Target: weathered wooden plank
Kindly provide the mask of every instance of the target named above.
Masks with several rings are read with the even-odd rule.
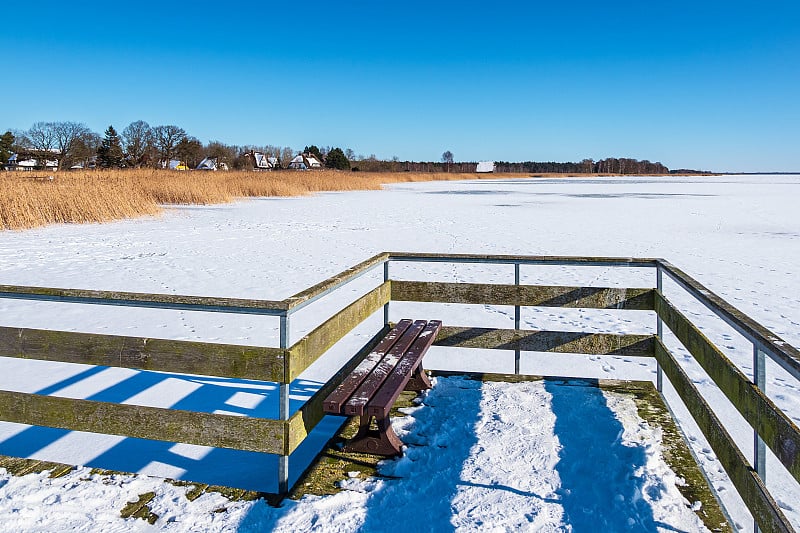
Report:
[[[483,263],[511,264],[516,263],[525,264],[584,265],[643,267],[654,267],[659,259],[653,258],[608,257],[574,256],[544,256],[510,255],[458,254],[450,254],[407,252],[388,252],[389,260],[424,262],[428,261],[462,263],[476,262]]]
[[[7,298],[46,301],[139,307],[148,307],[215,312],[276,315],[287,309],[286,303],[279,301],[192,296],[165,294],[155,294],[109,291],[20,286],[0,285],[0,298]]]
[[[105,366],[110,366],[170,372],[241,378],[279,382],[283,380],[286,350],[275,348],[194,342],[31,329],[0,327],[0,356]]]
[[[762,531],[767,532],[790,532],[794,530],[762,482],[713,411],[673,356],[660,340],[655,340],[655,355],[664,372],[702,431],[721,464],[725,470]]]
[[[290,418],[288,433],[289,449],[290,453],[296,449],[325,415],[323,408],[323,401],[346,376],[350,374],[379,343],[391,330],[387,324],[332,377]]]
[[[564,353],[576,353],[594,355],[615,355],[637,357],[653,357],[653,335],[625,335],[594,333],[478,328],[444,326],[433,345],[452,347],[511,350]]]
[[[383,358],[386,353],[391,349],[411,325],[412,321],[407,318],[399,322],[375,348],[341,383],[323,402],[324,412],[334,414],[342,414],[342,407]]]
[[[244,450],[275,454],[285,453],[287,448],[284,437],[286,423],[278,420],[196,412],[48,396],[18,392],[0,391],[0,418],[5,421],[72,430],[156,440]]]
[[[288,309],[292,309],[323,294],[324,293],[357,277],[366,271],[384,262],[388,259],[388,253],[382,252],[348,269],[325,280],[288,298],[284,299],[281,303]]]
[[[432,320],[427,323],[424,329],[415,340],[374,395],[366,407],[366,414],[382,418],[387,416],[397,398],[408,382],[413,372],[421,362],[425,354],[435,338],[442,325],[441,321]]]
[[[684,315],[661,295],[656,296],[656,310],[663,321],[689,351],[726,396],[761,437],[791,474],[800,482],[800,431],[788,416],[782,411],[740,370]]]
[[[640,310],[653,310],[653,288],[621,288],[517,285],[402,281],[392,281],[392,300],[403,301],[526,306],[586,308]]]
[[[383,383],[398,362],[424,329],[427,321],[417,320],[406,331],[392,348],[383,358],[346,403],[343,410],[346,415],[365,415],[365,408],[369,400],[375,392]]]
[[[682,286],[702,303],[722,317],[743,334],[760,344],[765,352],[769,352],[772,358],[792,375],[800,379],[800,350],[773,333],[708,289],[695,279],[665,260],[659,258],[658,263],[665,273]]]
[[[290,382],[315,361],[325,352],[354,328],[389,301],[390,295],[390,282],[385,282],[340,311],[289,348],[286,382]]]

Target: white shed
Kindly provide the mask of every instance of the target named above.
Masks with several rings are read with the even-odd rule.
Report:
[[[482,161],[477,163],[476,173],[491,173],[495,172],[496,166],[494,162],[490,161]]]

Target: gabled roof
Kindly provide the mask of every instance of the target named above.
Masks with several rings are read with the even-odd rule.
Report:
[[[20,154],[12,153],[9,158],[7,164],[9,166],[14,166],[28,168],[33,168],[41,165],[38,159],[29,157],[25,159],[21,158]],[[46,160],[44,166],[47,168],[54,168],[58,166],[57,160]]]
[[[217,157],[206,157],[200,162],[196,168],[198,170],[217,170]]]
[[[302,165],[306,168],[321,168],[322,164],[314,155],[303,153],[293,158],[290,164],[290,168],[297,168]]]

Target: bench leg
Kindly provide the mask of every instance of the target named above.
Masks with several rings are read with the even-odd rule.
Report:
[[[369,415],[360,416],[360,425],[357,434],[343,447],[343,451],[350,453],[363,453],[386,456],[395,456],[402,455],[402,442],[393,431],[388,417],[380,419]],[[375,418],[378,429],[371,429],[371,420]]]
[[[415,369],[406,385],[404,390],[420,392],[432,388],[432,385],[420,362],[420,364]]]

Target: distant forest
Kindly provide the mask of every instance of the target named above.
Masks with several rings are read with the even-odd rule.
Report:
[[[313,155],[324,167],[342,170],[374,172],[443,172],[474,173],[477,162],[458,162],[450,150],[445,151],[439,161],[401,161],[396,156],[390,160],[380,159],[373,155],[357,155],[351,148],[308,145],[302,151],[286,146],[264,145],[229,145],[216,141],[203,143],[176,125],[151,126],[143,121],[134,121],[118,133],[113,126],[109,126],[104,135],[91,131],[85,124],[74,122],[38,122],[26,131],[9,130],[0,135],[0,168],[22,168],[11,164],[12,155],[16,154],[14,161],[28,160],[36,163],[25,168],[50,168],[51,163],[57,169],[82,168],[136,168],[145,167],[164,168],[175,159],[190,168],[196,168],[204,158],[213,158],[225,168],[233,170],[253,170],[256,152],[274,158],[274,169],[287,168],[292,160],[300,153]],[[499,173],[629,174],[708,173],[686,169],[671,170],[661,163],[629,158],[608,158],[599,160],[585,159],[579,162],[537,162],[533,161],[513,162],[495,161],[495,171]]]
[[[495,163],[495,171],[499,173],[560,173],[649,174],[667,174],[671,172],[666,166],[659,162],[642,161],[628,158],[608,158],[597,161],[586,159],[580,162],[536,162],[532,161],[518,162],[508,162],[500,161]],[[451,172],[466,173],[475,172],[476,162],[419,162],[392,160],[387,161],[370,158],[359,160],[352,163],[357,170],[376,172],[384,171],[391,172],[409,171],[414,172]],[[699,172],[684,170],[684,172]]]

